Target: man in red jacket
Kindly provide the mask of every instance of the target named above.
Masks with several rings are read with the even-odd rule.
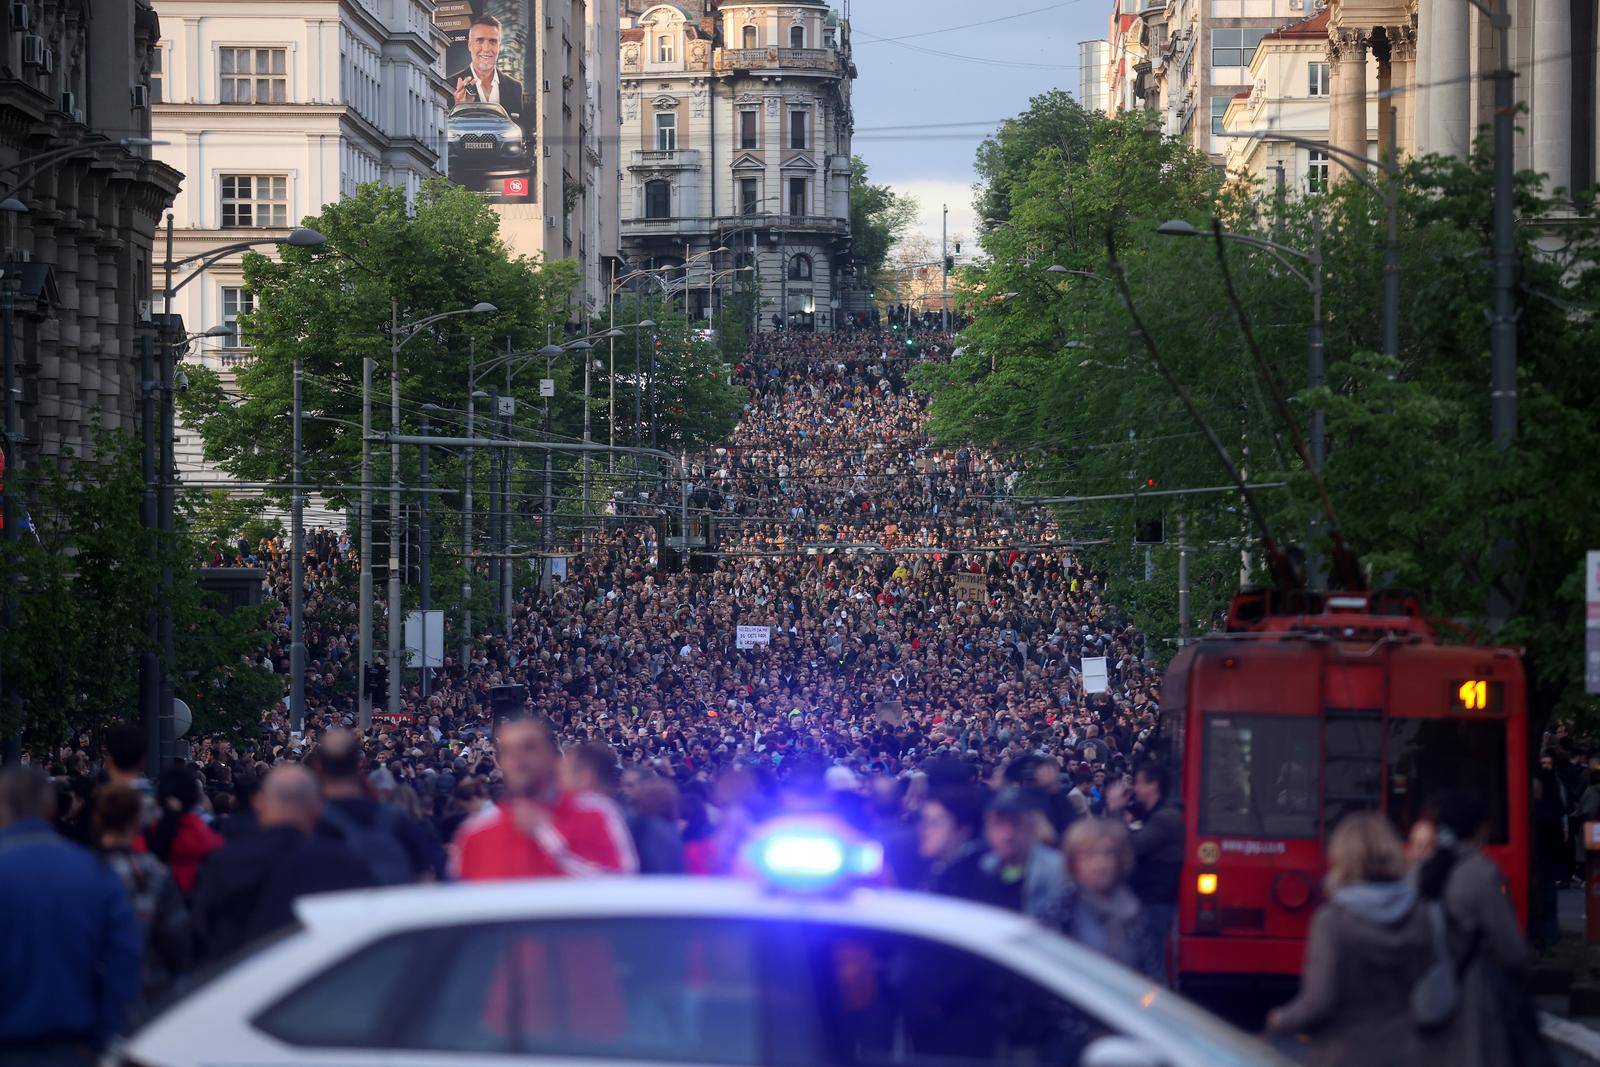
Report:
[[[638,872],[637,857],[625,822],[612,800],[599,794],[566,792],[560,788],[558,770],[561,756],[552,724],[544,717],[518,716],[501,720],[495,731],[495,756],[503,777],[504,793],[499,804],[460,826],[454,848],[459,879],[482,880],[572,876],[579,877]]]

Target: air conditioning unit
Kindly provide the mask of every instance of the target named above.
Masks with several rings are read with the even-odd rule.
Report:
[[[81,125],[86,125],[86,113],[81,109],[77,109],[71,112],[72,121],[76,124]]]
[[[48,75],[54,73],[54,51],[47,47],[44,51],[41,64],[43,72]]]
[[[22,44],[22,62],[27,65],[39,66],[43,64],[46,51],[43,38],[38,35],[29,34],[23,37]]]
[[[31,26],[31,10],[27,4],[19,0],[10,5],[10,15],[11,29],[15,32],[26,32]]]
[[[150,104],[149,86],[142,85],[131,86],[131,106],[135,109],[147,109]]]
[[[77,109],[76,98],[75,92],[67,91],[62,93],[61,97],[60,110],[71,117]]]

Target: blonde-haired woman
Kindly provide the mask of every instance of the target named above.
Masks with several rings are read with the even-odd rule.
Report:
[[[1319,907],[1311,922],[1299,994],[1290,1003],[1268,1014],[1268,1030],[1280,1034],[1305,1033],[1310,1040],[1307,1067],[1408,1067],[1422,1061],[1423,1043],[1410,1011],[1412,991],[1434,956],[1431,929],[1414,887],[1408,880],[1404,846],[1386,818],[1377,812],[1361,812],[1341,820],[1328,845],[1327,901]]]
[[[1108,957],[1159,981],[1166,981],[1163,944],[1146,923],[1139,900],[1126,885],[1135,860],[1129,833],[1122,823],[1107,819],[1079,819],[1070,826],[1061,843],[1068,884],[1054,921],[1063,934]]]

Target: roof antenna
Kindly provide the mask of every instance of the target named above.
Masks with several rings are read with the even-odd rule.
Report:
[[[1236,292],[1225,252],[1224,235],[1219,218],[1213,216],[1212,229],[1218,259],[1227,295],[1258,372],[1269,388],[1278,414],[1287,428],[1305,469],[1311,476],[1323,512],[1328,521],[1333,550],[1334,573],[1338,588],[1361,592],[1367,587],[1357,558],[1344,541],[1338,519],[1324,480],[1312,458],[1305,436],[1289,405],[1276,376],[1267,363],[1255,337],[1247,315]]]
[[[1238,490],[1259,533],[1271,576],[1279,591],[1287,594],[1301,585],[1291,559],[1273,539],[1264,514],[1255,498],[1223,444],[1201,414],[1188,390],[1176,379],[1163,359],[1153,338],[1137,312],[1123,267],[1117,255],[1114,230],[1107,228],[1106,235],[1109,264],[1122,304],[1130,316],[1156,370],[1181,401],[1192,419],[1204,434],[1232,482]]]

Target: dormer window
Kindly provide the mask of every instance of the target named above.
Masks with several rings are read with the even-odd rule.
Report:
[[[675,52],[673,38],[669,35],[659,35],[657,39],[657,62],[662,63],[673,63]]]

